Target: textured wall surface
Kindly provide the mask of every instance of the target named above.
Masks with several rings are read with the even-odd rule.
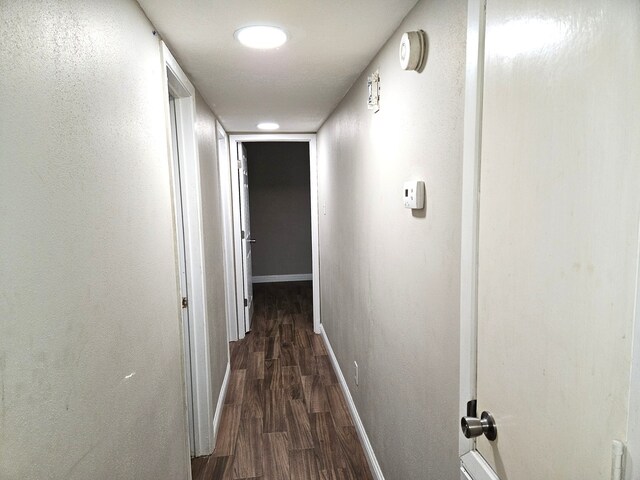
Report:
[[[251,234],[256,241],[252,248],[252,260],[253,276],[297,274],[310,274],[312,270],[309,146],[307,142],[249,142],[245,144],[247,151],[249,175]]]
[[[424,479],[458,480],[459,293],[460,228],[463,97],[466,25],[466,1],[420,1],[318,132],[322,320],[387,480]],[[398,47],[402,31],[425,29],[429,44],[429,56],[423,73],[401,71],[398,59]],[[414,214],[402,206],[403,181],[412,179],[426,181],[426,210]],[[381,80],[381,109],[376,115],[367,109],[367,73],[379,68]],[[353,360],[360,365],[360,386],[353,383]]]
[[[0,2],[0,62],[4,68],[0,80],[0,192],[0,392],[0,477],[4,480],[41,479],[185,479],[189,472],[174,239],[165,118],[166,93],[163,89],[159,41],[135,1],[8,1]]]
[[[228,361],[228,345],[226,327],[225,299],[223,257],[222,216],[217,151],[216,117],[198,93],[196,99],[196,131],[198,138],[198,149],[200,165],[203,227],[205,254],[205,270],[207,293],[207,305],[212,397],[218,399]]]

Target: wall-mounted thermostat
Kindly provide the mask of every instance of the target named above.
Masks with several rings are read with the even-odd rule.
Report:
[[[424,182],[420,181],[411,181],[404,183],[404,192],[403,199],[405,208],[416,209],[420,209],[424,208],[425,190],[425,186]]]

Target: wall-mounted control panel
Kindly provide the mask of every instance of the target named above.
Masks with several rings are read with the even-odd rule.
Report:
[[[424,208],[425,190],[425,186],[424,182],[420,181],[410,181],[404,183],[404,191],[403,200],[405,208],[414,209],[420,209]]]

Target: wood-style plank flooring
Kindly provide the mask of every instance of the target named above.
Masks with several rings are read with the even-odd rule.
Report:
[[[252,332],[240,341],[231,343],[231,375],[223,409],[215,451],[211,456],[192,459],[193,480],[236,480],[253,479],[276,480],[363,480],[372,479],[358,436],[321,337],[313,333],[312,318],[312,282],[254,284],[255,309]]]

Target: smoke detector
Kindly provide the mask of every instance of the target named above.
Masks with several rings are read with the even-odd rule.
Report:
[[[405,70],[410,70],[421,71],[424,66],[426,55],[426,35],[424,31],[420,30],[419,31],[405,32],[402,36],[399,49],[399,58],[401,67]]]

